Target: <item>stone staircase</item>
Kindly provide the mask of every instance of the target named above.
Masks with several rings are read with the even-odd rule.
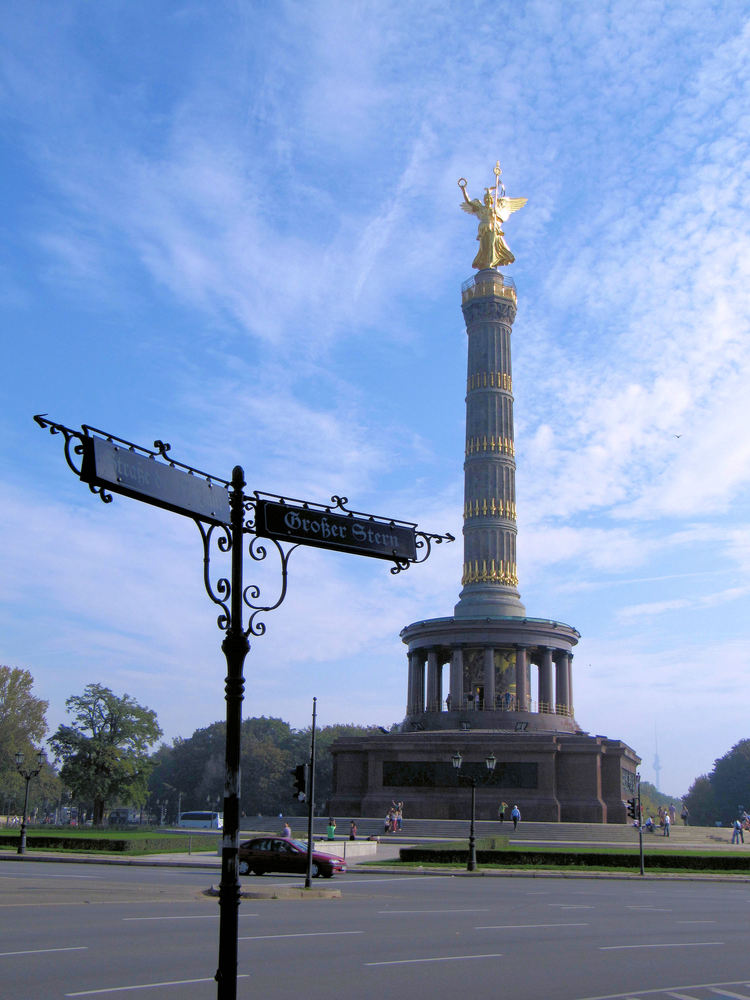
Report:
[[[496,821],[476,821],[475,828],[477,837],[504,835],[513,843],[525,843],[569,845],[628,846],[639,847],[638,831],[630,825],[602,824],[521,822],[514,833],[511,820],[501,824]],[[407,813],[401,834],[384,833],[382,818],[357,818],[358,838],[379,837],[382,843],[406,844],[421,841],[458,840],[467,839],[469,832],[469,820],[447,820],[409,819]],[[685,827],[679,821],[672,826],[670,838],[664,838],[660,831],[650,834],[644,831],[644,847],[650,849],[666,847],[679,848],[712,848],[731,847],[731,829],[710,827]],[[283,824],[277,817],[243,818],[243,837],[255,831],[279,833]],[[305,839],[307,834],[307,819],[303,817],[289,817],[294,837]],[[350,817],[337,817],[336,841],[348,839]],[[313,826],[315,839],[323,839],[326,833],[327,817],[315,817]],[[746,839],[750,847],[750,834]]]

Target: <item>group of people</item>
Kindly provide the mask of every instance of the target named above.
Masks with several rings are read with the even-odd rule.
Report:
[[[403,802],[392,802],[391,807],[386,814],[384,820],[384,833],[396,833],[401,832],[403,824]]]
[[[510,813],[510,818],[513,822],[514,830],[517,830],[518,823],[521,819],[521,814],[518,807],[515,803]],[[502,800],[498,808],[498,818],[501,823],[504,822],[506,812],[508,809],[508,804]]]
[[[337,825],[334,817],[329,817],[328,823],[326,829],[326,838],[329,842],[335,840],[335,837]],[[351,841],[356,840],[358,830],[356,822],[353,818],[350,822],[349,839]]]
[[[643,825],[646,832],[655,833],[657,826],[661,831],[664,837],[670,837],[671,826],[676,822],[676,810],[673,804],[670,803],[668,807],[659,806],[657,814],[657,822],[655,822],[652,816],[648,816]],[[683,805],[680,816],[685,826],[689,825],[689,813],[687,807]],[[637,819],[634,825],[638,825]]]

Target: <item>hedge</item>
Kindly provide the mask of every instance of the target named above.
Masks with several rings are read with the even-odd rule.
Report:
[[[476,851],[477,863],[491,866],[514,867],[523,866],[540,867],[639,868],[639,855],[637,851],[626,852],[576,851],[567,850],[547,851],[528,849],[483,849],[478,846]],[[716,853],[673,853],[659,850],[658,854],[647,853],[643,856],[646,869],[734,871],[750,870],[750,854],[728,852]],[[467,864],[469,852],[465,845],[461,847],[454,846],[401,848],[400,859],[406,862],[448,864]]]
[[[93,835],[39,834],[27,831],[27,849],[51,849],[75,851],[96,851],[112,853],[148,853],[183,852],[188,849],[189,835],[182,835],[141,837],[129,837],[125,836],[107,837]],[[19,839],[19,832],[7,833],[3,831],[0,835],[0,847],[8,848],[17,846]],[[206,843],[206,849],[211,849],[213,845],[210,841]]]

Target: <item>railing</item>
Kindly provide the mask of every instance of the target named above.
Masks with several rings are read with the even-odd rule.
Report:
[[[480,711],[503,712],[523,712],[563,716],[573,718],[574,714],[573,706],[560,703],[553,705],[545,701],[536,702],[531,697],[527,698],[526,707],[522,706],[519,700],[514,696],[508,697],[501,695],[494,706],[488,705],[477,699],[470,700],[466,698],[460,704],[446,703],[445,711]],[[442,711],[443,709],[427,707],[426,711]],[[415,709],[413,714],[418,714],[426,709]]]
[[[516,289],[513,280],[498,272],[484,272],[480,280],[479,274],[464,281],[461,287],[462,295],[462,303],[478,298],[492,295],[509,299],[515,303],[517,302]]]

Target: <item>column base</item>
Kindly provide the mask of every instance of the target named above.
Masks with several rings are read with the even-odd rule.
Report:
[[[485,586],[472,584],[466,586],[462,591],[459,597],[459,601],[454,608],[454,617],[464,619],[477,619],[499,617],[526,617],[526,610],[518,594],[512,591],[498,592],[497,587]]]

